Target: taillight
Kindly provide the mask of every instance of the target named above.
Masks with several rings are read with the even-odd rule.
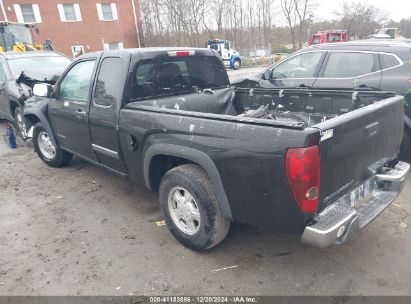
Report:
[[[320,182],[320,158],[318,145],[306,148],[292,148],[287,150],[286,159],[286,171],[288,179],[294,198],[302,212],[307,213],[312,213],[316,212],[319,200]]]
[[[408,82],[409,85],[411,85],[411,79],[409,79]]]

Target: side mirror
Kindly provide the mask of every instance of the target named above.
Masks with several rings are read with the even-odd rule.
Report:
[[[265,80],[269,80],[270,78],[270,74],[271,74],[270,70],[266,70],[262,75],[262,79]]]
[[[52,97],[53,95],[53,88],[50,84],[42,83],[35,83],[33,87],[33,93],[35,96],[44,97]]]

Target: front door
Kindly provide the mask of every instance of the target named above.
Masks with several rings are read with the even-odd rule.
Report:
[[[97,157],[92,149],[89,128],[89,110],[92,82],[95,66],[95,60],[85,60],[79,62],[72,66],[70,70],[66,73],[56,87],[56,99],[52,99],[49,103],[48,110],[52,127],[55,136],[59,146],[94,161],[98,161]]]
[[[264,79],[260,80],[260,87],[265,88],[307,88],[312,87],[318,74],[324,58],[326,54],[326,51],[322,51],[311,51],[297,54],[279,63],[271,70],[269,79]]]

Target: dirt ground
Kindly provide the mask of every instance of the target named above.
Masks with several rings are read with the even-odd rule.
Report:
[[[56,169],[47,167],[30,148],[20,148],[0,156],[0,295],[156,295],[160,294],[247,295],[411,295],[411,224],[410,215],[411,179],[408,180],[404,192],[385,212],[349,243],[322,250],[301,244],[298,237],[268,232],[237,224],[233,225],[228,237],[220,246],[206,253],[196,253],[181,246],[164,227],[158,227],[155,222],[162,218],[157,205],[157,195],[76,158],[68,168]],[[226,270],[212,271],[231,266],[235,267]]]

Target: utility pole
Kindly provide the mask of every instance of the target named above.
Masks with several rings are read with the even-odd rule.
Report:
[[[131,0],[131,2],[133,10],[134,23],[137,37],[138,48],[141,48],[140,38],[139,35],[138,22],[136,13],[136,9],[135,0]]]
[[[0,4],[3,16],[5,21],[8,22],[8,19],[4,5],[3,0],[0,0]]]

